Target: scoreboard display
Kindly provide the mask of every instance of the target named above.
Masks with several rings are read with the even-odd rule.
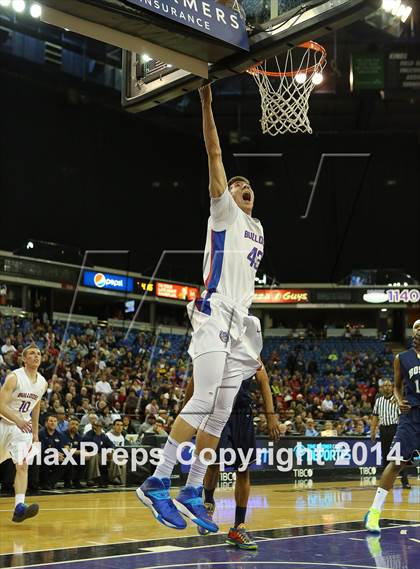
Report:
[[[162,282],[156,282],[156,295],[157,297],[187,301],[193,300],[199,296],[199,288],[190,286],[172,283]]]
[[[411,47],[404,49],[399,49],[388,54],[387,71],[387,87],[390,91],[413,90],[420,90],[420,48]]]
[[[352,81],[352,86],[355,91],[366,90],[383,90],[387,93],[392,95],[392,93],[401,94],[418,90],[420,91],[420,47],[413,45],[407,46],[401,45],[389,52],[383,53],[379,52],[369,53],[353,53],[351,57]]]

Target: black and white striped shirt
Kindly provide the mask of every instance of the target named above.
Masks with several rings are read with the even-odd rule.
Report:
[[[373,410],[373,415],[379,416],[379,426],[387,426],[397,424],[399,420],[400,410],[394,396],[387,397],[383,396],[380,396],[376,399]]]

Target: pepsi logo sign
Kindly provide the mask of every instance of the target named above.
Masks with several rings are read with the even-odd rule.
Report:
[[[91,287],[95,289],[108,290],[120,292],[132,292],[134,287],[134,280],[132,277],[86,270],[83,274],[83,279],[82,281],[84,286]]]
[[[94,277],[94,284],[99,288],[103,288],[106,284],[106,276],[101,273],[96,273]]]
[[[100,273],[96,273],[94,277],[94,282],[95,286],[99,288],[103,288],[106,286],[116,287],[120,288],[124,288],[124,283],[123,279],[109,278],[107,278],[104,274]]]

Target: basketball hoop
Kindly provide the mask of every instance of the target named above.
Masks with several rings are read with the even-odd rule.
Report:
[[[327,61],[327,53],[324,47],[313,41],[308,41],[288,50],[283,64],[278,56],[274,58],[277,68],[273,72],[267,68],[267,60],[247,70],[254,78],[258,86],[261,97],[262,114],[261,121],[262,133],[274,136],[278,134],[293,133],[312,133],[308,116],[310,96],[315,86],[322,82],[322,73]],[[299,65],[295,67],[293,59],[301,58]],[[304,49],[303,57],[295,55],[298,50],[301,54]]]

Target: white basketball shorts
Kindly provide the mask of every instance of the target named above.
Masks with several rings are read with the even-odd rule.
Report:
[[[193,302],[188,305],[187,309],[193,328],[192,338],[188,352],[193,360],[199,356],[213,351],[224,352],[228,354],[224,375],[225,379],[242,373],[245,380],[252,377],[261,366],[258,359],[262,348],[262,335],[260,322],[258,318],[249,315],[245,308],[230,303],[227,298],[215,293],[205,302]]]
[[[7,423],[4,419],[0,419],[0,463],[12,457],[13,462],[16,464],[22,463],[29,455],[32,445],[32,433],[24,433],[14,424]]]

